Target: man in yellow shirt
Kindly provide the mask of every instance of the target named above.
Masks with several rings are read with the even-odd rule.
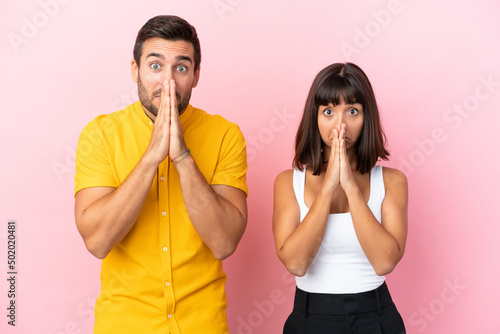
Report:
[[[101,277],[101,292],[96,303],[94,333],[121,333],[221,334],[229,332],[227,327],[225,286],[226,276],[222,269],[222,261],[234,252],[245,229],[247,218],[246,154],[245,141],[239,127],[218,116],[212,116],[189,104],[192,88],[196,87],[200,73],[201,51],[196,31],[186,20],[173,16],[157,16],[148,21],[139,31],[134,49],[134,58],[131,63],[132,77],[138,85],[139,101],[113,114],[99,116],[87,125],[80,136],[76,159],[75,190],[75,218],[78,229],[89,251],[102,260]]]

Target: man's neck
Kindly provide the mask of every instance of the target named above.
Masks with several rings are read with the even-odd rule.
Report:
[[[144,112],[149,119],[154,122],[156,118],[156,116],[143,106],[141,102],[141,105]],[[183,114],[187,108],[187,106],[185,109],[180,112],[179,111],[179,116]]]

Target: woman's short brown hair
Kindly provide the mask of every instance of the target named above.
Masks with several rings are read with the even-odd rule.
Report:
[[[318,127],[318,113],[319,107],[331,103],[335,106],[343,102],[347,104],[359,103],[363,106],[364,116],[363,129],[356,145],[356,169],[363,174],[369,172],[375,165],[379,159],[388,160],[389,153],[385,147],[386,138],[381,125],[378,108],[373,90],[367,76],[357,65],[350,63],[335,63],[320,71],[313,82],[307,98],[303,115],[296,135],[295,154],[292,166],[301,170],[305,167],[312,169],[314,175],[319,175],[325,162],[322,151],[324,145]]]

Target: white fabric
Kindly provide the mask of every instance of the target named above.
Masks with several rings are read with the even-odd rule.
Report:
[[[357,238],[350,213],[342,213],[338,214],[330,214],[328,220],[324,237],[318,253],[303,277],[296,277],[297,287],[307,292],[320,293],[357,293],[377,289],[385,280],[385,276],[378,276],[365,255]],[[377,220],[381,223],[381,208],[385,195],[382,166],[375,166],[370,172],[370,194],[368,205]],[[302,221],[309,210],[304,201],[305,169],[301,172],[295,168],[293,176],[293,187],[300,209],[300,221]]]

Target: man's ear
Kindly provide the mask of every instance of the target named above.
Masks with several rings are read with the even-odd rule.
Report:
[[[138,83],[138,79],[139,75],[138,70],[139,72],[139,67],[135,60],[136,59],[132,59],[131,64],[131,72],[132,78],[135,83]]]
[[[200,72],[200,65],[195,72],[194,75],[193,83],[192,84],[192,88],[195,88],[197,85],[199,80]]]

